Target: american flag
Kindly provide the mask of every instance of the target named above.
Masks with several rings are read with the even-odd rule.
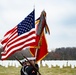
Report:
[[[35,36],[36,38],[35,31],[35,10],[33,10],[29,15],[16,26],[7,32],[4,36],[3,41],[2,39],[1,43],[3,46],[3,50],[5,50],[1,53],[2,55],[1,59],[4,60],[6,59],[11,55],[17,51],[19,51],[25,48],[28,48],[30,46],[34,46],[35,42]]]

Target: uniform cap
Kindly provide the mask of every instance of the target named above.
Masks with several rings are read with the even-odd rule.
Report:
[[[36,58],[34,57],[30,57],[26,59],[30,60],[36,60]]]
[[[31,61],[32,60],[36,60],[36,58],[34,57],[28,57],[27,59]],[[20,61],[23,63],[27,61],[25,58],[24,58],[24,59]]]

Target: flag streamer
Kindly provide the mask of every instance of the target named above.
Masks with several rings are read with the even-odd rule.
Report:
[[[46,17],[45,19],[46,15],[46,12],[44,11],[42,11],[40,16],[36,21],[37,26],[36,30],[37,28],[36,33],[36,46],[41,47],[39,48],[30,48],[30,51],[32,55],[36,57],[36,60],[37,62],[44,58],[48,53],[48,48],[45,36],[44,32],[44,28],[46,28],[46,33],[47,31],[50,35],[50,32],[46,22]]]

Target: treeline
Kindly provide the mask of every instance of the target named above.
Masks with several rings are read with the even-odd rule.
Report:
[[[57,48],[53,51],[49,52],[49,53],[44,59],[44,60],[48,59],[46,60],[76,60],[76,48],[74,47],[70,48],[72,47],[63,48],[65,47],[61,48]]]
[[[27,49],[25,50],[23,50],[15,52],[14,54],[10,56],[7,60],[15,60],[15,56],[16,57],[19,59],[23,59],[24,57],[23,58],[22,54],[26,56],[27,57],[31,57],[32,56],[29,50]],[[0,49],[0,60],[1,58],[1,52],[3,51],[1,47]]]
[[[64,48],[57,48],[54,50],[53,50],[50,52],[48,54],[43,60],[76,60],[76,47],[66,47],[68,48],[62,47]],[[14,56],[18,57],[18,59],[23,59],[22,55],[21,54],[25,55],[26,57],[30,57],[31,55],[30,51],[28,50],[21,50],[23,51],[19,51],[13,54],[13,55],[8,58],[9,60],[13,59],[11,60],[15,59]],[[1,53],[2,49],[0,49],[0,60],[1,58]]]

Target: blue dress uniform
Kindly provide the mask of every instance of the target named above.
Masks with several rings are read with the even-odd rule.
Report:
[[[21,75],[37,75],[37,72],[35,68],[30,64],[29,65],[27,61],[25,66],[24,64],[21,69]],[[39,68],[38,64],[34,63],[35,67],[39,70]],[[29,59],[31,62],[33,60],[34,62],[34,59]]]

